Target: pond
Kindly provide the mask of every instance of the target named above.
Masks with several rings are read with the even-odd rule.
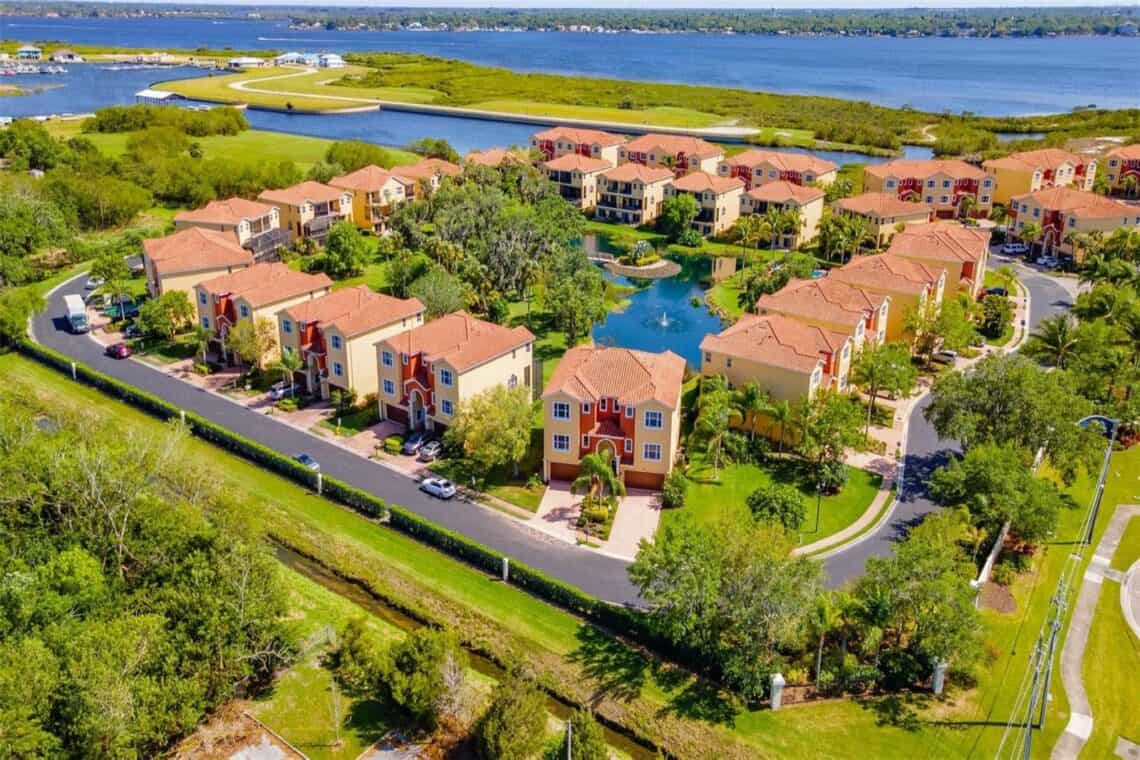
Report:
[[[628,296],[628,305],[622,311],[609,314],[604,323],[595,324],[592,335],[598,345],[615,346],[652,352],[670,350],[683,357],[694,370],[701,366],[699,344],[706,334],[719,332],[723,326],[721,319],[709,312],[704,302],[704,289],[700,282],[710,274],[711,258],[686,257],[680,260],[681,272],[674,277],[652,280],[637,280],[606,273],[607,280],[637,289]]]

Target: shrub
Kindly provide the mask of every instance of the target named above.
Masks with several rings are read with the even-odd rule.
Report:
[[[686,247],[698,248],[703,245],[704,239],[698,231],[692,228],[689,228],[680,233],[676,240],[677,244]]]
[[[277,409],[287,412],[291,412],[295,411],[299,408],[298,399],[295,397],[286,397],[288,398],[283,398],[277,401],[275,405]]]
[[[759,465],[766,461],[771,451],[771,441],[763,436],[756,436],[749,440],[747,454],[747,461],[753,464]]]
[[[1007,587],[1012,584],[1016,577],[1016,571],[1010,564],[1003,561],[998,563],[993,567],[991,575],[991,580],[995,583],[1001,586]]]
[[[685,505],[688,488],[688,481],[680,467],[675,467],[665,479],[662,491],[662,505],[668,508],[679,508]]]
[[[211,374],[211,369],[209,365],[204,363],[198,362],[193,363],[193,371],[197,374],[205,376]]]
[[[384,451],[391,455],[397,455],[401,452],[403,444],[403,437],[396,435],[387,437],[384,441]]]
[[[450,691],[462,688],[462,684],[448,683],[452,672],[464,672],[467,664],[466,655],[455,632],[421,628],[411,633],[392,647],[389,652],[389,667],[384,680],[394,702],[404,708],[416,721],[432,728],[442,716],[440,709],[452,695]]]
[[[607,760],[609,754],[602,729],[591,713],[583,709],[578,709],[572,716],[570,722],[572,736],[570,756],[571,760]]]
[[[848,473],[846,466],[843,462],[835,461],[826,461],[820,465],[817,471],[818,478],[817,483],[821,485],[823,493],[832,494],[838,493],[842,489],[846,482]]]
[[[655,253],[650,254],[635,260],[635,265],[639,267],[648,266],[659,261],[661,257]]]
[[[758,488],[747,497],[747,504],[755,519],[760,522],[780,525],[790,531],[799,530],[806,518],[806,506],[799,490],[794,486],[779,484],[773,484]]]
[[[492,703],[477,727],[475,734],[476,748],[479,756],[488,760],[531,757],[541,749],[544,737],[546,718],[544,698],[533,682],[516,677],[505,681],[496,688]]]

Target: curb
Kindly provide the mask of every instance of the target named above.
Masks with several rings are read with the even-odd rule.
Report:
[[[1140,640],[1140,621],[1137,620],[1130,600],[1133,584],[1137,582],[1140,571],[1140,559],[1138,559],[1127,570],[1123,581],[1120,585],[1120,602],[1123,614],[1134,636]]]

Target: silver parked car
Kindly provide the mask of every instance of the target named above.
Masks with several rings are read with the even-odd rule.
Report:
[[[420,489],[426,493],[441,499],[448,500],[454,497],[457,492],[456,486],[451,481],[441,478],[427,478],[420,483]]]
[[[441,442],[437,440],[430,440],[422,446],[419,452],[418,460],[424,462],[431,462],[436,460],[442,452],[443,446]]]

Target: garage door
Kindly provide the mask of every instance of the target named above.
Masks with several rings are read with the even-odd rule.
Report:
[[[632,470],[625,470],[624,475],[624,482],[627,487],[655,490],[660,490],[663,484],[665,475],[658,473],[641,472]]]
[[[385,415],[387,419],[405,425],[409,425],[409,416],[407,410],[389,403],[385,403]]]
[[[558,463],[551,462],[550,465],[550,480],[560,480],[571,481],[577,478],[579,469],[578,464]]]

